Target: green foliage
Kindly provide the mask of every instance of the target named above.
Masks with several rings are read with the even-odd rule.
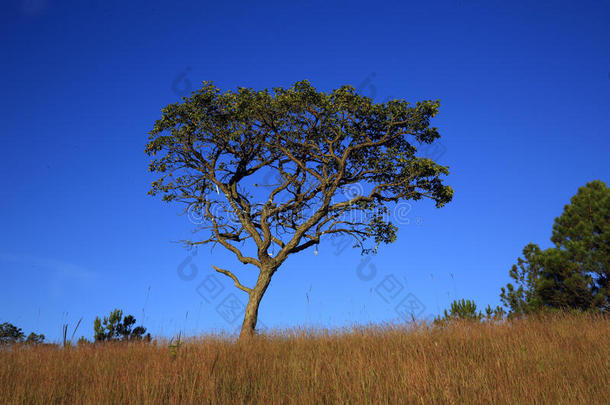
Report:
[[[44,342],[45,338],[44,334],[37,334],[33,332],[31,332],[26,339],[25,343],[28,344],[41,344]]]
[[[585,296],[581,306],[610,310],[610,188],[603,182],[598,179],[580,188],[569,204],[565,206],[564,211],[555,221],[551,239],[558,249],[566,252],[566,259],[583,280],[574,282],[569,279],[565,282],[568,288],[577,291],[585,285],[589,296]]]
[[[444,316],[435,319],[435,324],[443,324],[448,322],[457,320],[464,321],[498,320],[503,318],[505,312],[502,308],[498,307],[494,309],[488,305],[484,314],[477,310],[477,307],[475,301],[463,299],[461,300],[454,300],[450,305],[450,311],[444,310]]]
[[[523,258],[518,258],[517,264],[513,266],[509,273],[516,285],[510,283],[501,290],[500,298],[510,310],[510,316],[520,316],[543,310],[570,310],[607,312],[610,307],[609,295],[610,261],[610,190],[603,182],[596,180],[580,188],[577,193],[565,207],[561,216],[555,219],[551,240],[556,246],[542,251],[537,245],[530,243],[523,250]]]
[[[77,346],[81,347],[84,346],[90,345],[91,343],[88,339],[83,336],[82,336],[78,339],[77,344]]]
[[[45,336],[42,334],[37,334],[33,332],[26,337],[21,328],[19,328],[9,323],[5,322],[5,323],[0,324],[0,345],[12,344],[25,342],[27,344],[40,344],[44,342]]]
[[[485,315],[482,317],[487,320],[500,320],[504,319],[506,314],[505,310],[501,307],[500,306],[496,306],[496,308],[492,308],[489,304],[485,309]]]
[[[445,318],[455,318],[465,320],[480,320],[482,316],[480,312],[477,314],[477,307],[474,301],[462,299],[463,300],[456,300],[451,303],[450,310],[449,314],[445,309],[444,314]]]
[[[536,284],[540,278],[541,266],[540,259],[542,251],[537,245],[530,243],[523,250],[523,258],[519,257],[516,265],[513,265],[509,273],[510,277],[516,282],[516,288],[512,283],[508,283],[506,288],[502,287],[500,296],[502,301],[510,310],[510,314],[521,314],[530,313],[541,306],[541,300],[537,293]]]
[[[9,323],[4,323],[0,324],[0,344],[8,344],[15,343],[23,341],[25,336],[21,329]]]
[[[179,351],[184,344],[181,339],[181,335],[179,332],[177,339],[172,338],[169,343],[168,346],[169,349],[173,359],[175,359]]]
[[[145,150],[153,159],[148,169],[160,176],[153,182],[149,194],[162,196],[163,201],[186,203],[190,214],[195,213],[206,229],[212,229],[210,238],[201,243],[219,243],[233,251],[223,242],[243,240],[245,234],[254,239],[259,250],[267,250],[273,239],[283,250],[275,257],[282,258],[303,248],[292,243],[279,243],[281,235],[296,235],[297,244],[301,239],[310,242],[305,248],[317,244],[321,235],[339,232],[357,239],[356,246],[369,253],[376,250],[364,247],[363,242],[370,239],[374,244],[395,242],[397,228],[384,213],[390,203],[431,198],[439,208],[452,200],[453,190],[440,179],[449,173],[448,168],[418,154],[418,145],[431,144],[440,137],[437,128],[430,126],[430,120],[438,113],[439,101],[421,101],[413,105],[403,100],[394,100],[379,104],[357,93],[352,86],[343,86],[329,93],[318,92],[307,80],[294,83],[293,87],[256,90],[245,88],[223,93],[209,81],[181,103],[172,104],[162,109],[162,118],[156,121]],[[263,174],[268,170],[275,171],[278,182],[268,196],[261,197],[255,176]],[[344,190],[355,185],[363,195],[354,195],[349,203],[331,203],[332,197],[344,195]],[[366,221],[354,221],[354,212],[367,212]],[[318,223],[325,224],[328,229],[313,230]],[[320,205],[319,211],[312,209],[314,202]],[[272,228],[279,234],[265,234]],[[303,215],[306,209],[314,215]],[[261,238],[253,234],[259,229]],[[228,221],[229,216],[238,221]]]
[[[116,341],[120,340],[124,341],[133,340],[140,340],[144,339],[150,342],[150,334],[143,336],[147,329],[139,325],[133,329],[133,325],[136,323],[136,319],[132,315],[128,315],[123,318],[123,314],[122,310],[116,309],[107,317],[103,317],[103,321],[98,317],[95,318],[94,323],[94,335],[95,341]]]

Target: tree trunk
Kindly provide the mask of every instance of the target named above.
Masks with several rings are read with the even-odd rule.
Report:
[[[256,324],[257,324],[258,311],[261,300],[271,280],[271,278],[274,272],[274,269],[261,269],[258,279],[254,287],[250,293],[248,303],[245,310],[244,318],[239,338],[239,341],[243,341],[253,337],[255,333]]]

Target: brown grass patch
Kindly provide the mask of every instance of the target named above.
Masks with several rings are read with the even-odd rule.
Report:
[[[295,330],[257,338],[247,345],[233,343],[225,339],[210,337],[190,340],[178,348],[171,348],[166,344],[111,344],[62,349],[47,347],[16,348],[12,351],[0,350],[0,401],[9,404],[202,404],[206,403],[225,404],[260,403],[265,404],[375,403],[522,404],[529,403],[602,404],[610,382],[610,319],[602,316],[564,316],[499,324],[462,324],[444,328],[386,326],[355,329],[348,333],[318,331],[313,334]]]

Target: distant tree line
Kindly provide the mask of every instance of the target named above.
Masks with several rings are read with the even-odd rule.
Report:
[[[32,332],[26,337],[21,328],[19,328],[8,322],[3,322],[5,323],[0,324],[0,346],[5,345],[18,343],[35,344],[39,344],[44,342],[45,338],[44,334],[37,334]]]
[[[134,327],[136,320],[132,315],[123,316],[123,310],[115,309],[105,318],[96,317],[94,321],[94,342],[138,341],[145,341],[149,342],[152,340],[150,333],[146,333],[146,328],[139,326]],[[0,324],[0,346],[23,343],[26,344],[42,344],[46,337],[42,334],[31,333],[26,337],[21,328],[19,328],[10,323],[5,323]],[[64,325],[64,335],[63,346],[71,346],[71,340],[66,338],[67,325]],[[83,336],[78,341],[78,345],[92,343]]]

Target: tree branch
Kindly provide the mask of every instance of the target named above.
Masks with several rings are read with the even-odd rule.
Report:
[[[252,289],[242,285],[234,274],[227,270],[219,268],[213,265],[212,264],[212,268],[216,271],[229,277],[234,281],[236,287],[240,289],[249,294],[252,292]]]

